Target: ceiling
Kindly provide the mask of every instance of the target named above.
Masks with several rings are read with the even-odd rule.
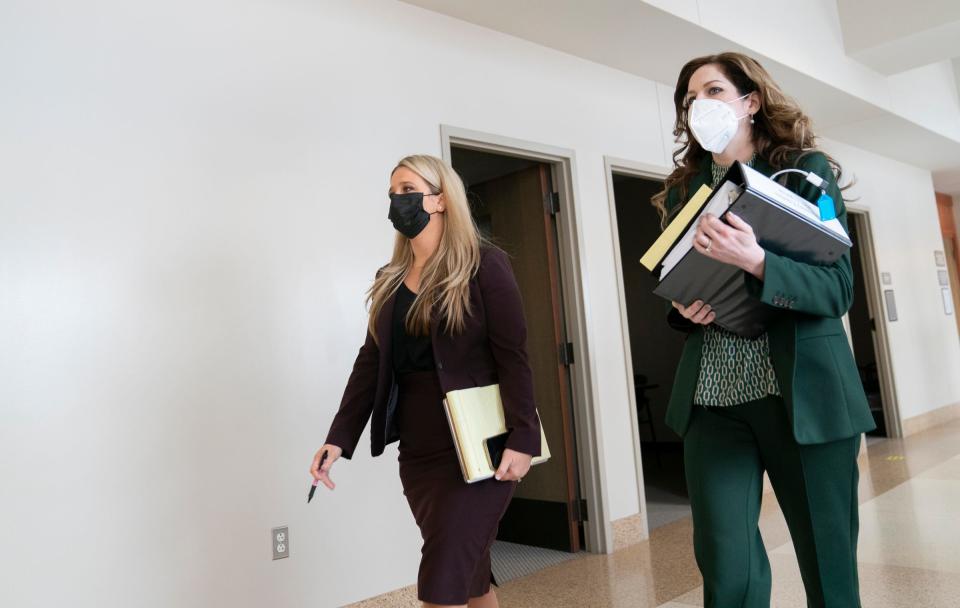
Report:
[[[960,3],[956,0],[914,0],[908,3],[901,0],[836,0],[846,54],[883,74],[891,75],[945,60],[957,62],[960,57]]]
[[[960,196],[960,142],[798,70],[768,58],[692,22],[637,0],[525,0],[521,3],[508,0],[404,0],[410,4],[463,20],[671,86],[683,64],[691,57],[726,50],[746,52],[760,59],[771,74],[810,113],[821,135],[932,171],[937,190]],[[948,43],[933,45],[944,24],[949,29],[953,15],[960,12],[958,0],[919,0],[919,5],[929,5],[916,16],[899,18],[918,5],[916,1],[904,6],[888,2],[903,27],[881,29],[879,25],[889,13],[871,16],[874,24],[857,22],[856,15],[872,11],[856,5],[886,3],[887,0],[838,0],[845,49],[864,56],[863,62],[880,61],[881,53],[910,41],[911,51],[900,64],[908,69],[934,55],[937,61],[954,52],[954,44],[960,44],[960,35],[949,39]],[[923,37],[935,50],[924,50]]]

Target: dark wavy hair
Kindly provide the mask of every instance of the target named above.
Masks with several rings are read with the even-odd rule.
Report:
[[[811,127],[810,119],[793,99],[786,95],[758,61],[742,53],[726,52],[695,58],[686,63],[680,71],[673,96],[676,114],[673,134],[677,143],[682,144],[673,154],[674,169],[664,182],[664,190],[652,197],[651,202],[660,214],[663,226],[669,221],[671,212],[666,209],[666,194],[673,187],[679,188],[679,201],[687,200],[687,190],[691,177],[699,171],[703,162],[709,162],[711,154],[699,145],[688,125],[689,106],[686,101],[690,77],[700,68],[706,65],[715,65],[738,90],[738,96],[757,93],[761,109],[753,116],[752,137],[757,155],[767,160],[776,170],[795,165],[801,156],[817,151],[825,155],[839,184],[842,171],[840,165],[831,157],[816,148],[816,137]],[[683,205],[676,205],[672,213],[676,213]],[[840,190],[849,188],[850,183]]]

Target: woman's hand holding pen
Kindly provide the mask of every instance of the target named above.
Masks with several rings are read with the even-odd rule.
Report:
[[[329,472],[335,461],[339,459],[343,451],[340,447],[330,444],[326,444],[319,449],[315,455],[310,469],[310,473],[316,481],[324,484],[328,489],[333,490],[336,484],[329,478]]]
[[[725,223],[712,214],[704,214],[698,224],[694,239],[694,248],[705,256],[740,268],[762,281],[764,276],[765,251],[758,243],[752,227],[730,211],[726,215],[730,224]]]

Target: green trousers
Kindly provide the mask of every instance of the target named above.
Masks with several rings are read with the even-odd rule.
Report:
[[[772,573],[758,526],[763,488],[763,471],[767,472],[789,528],[810,607],[856,608],[860,606],[856,554],[859,521],[857,500],[859,436],[822,444],[800,445],[794,439],[782,398],[770,397],[730,407],[694,407],[688,431],[684,438],[684,461],[693,517],[695,557],[704,580],[704,608],[769,608]]]

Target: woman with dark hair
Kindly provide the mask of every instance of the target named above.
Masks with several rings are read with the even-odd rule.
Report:
[[[748,291],[775,311],[765,333],[756,338],[744,338],[713,325],[715,317],[709,302],[673,303],[667,322],[688,334],[666,414],[667,424],[683,437],[685,470],[693,514],[695,555],[704,580],[705,607],[766,607],[770,605],[771,571],[758,526],[764,473],[768,474],[789,528],[810,606],[860,606],[856,557],[858,529],[857,464],[861,433],[875,428],[841,319],[851,306],[853,280],[849,252],[831,265],[809,265],[763,249],[749,225],[731,212],[724,219],[704,214],[698,224],[693,245],[698,253],[742,269]],[[823,189],[835,200],[838,221],[846,228],[846,212],[838,181],[842,172],[836,160],[817,149],[809,118],[779,87],[756,60],[736,52],[692,59],[681,69],[674,95],[676,118],[674,134],[682,145],[673,155],[675,168],[653,201],[665,225],[701,185],[716,186],[732,162],[740,161],[767,175],[784,168],[797,168],[823,177]],[[784,186],[814,203],[821,190],[791,172]]]

